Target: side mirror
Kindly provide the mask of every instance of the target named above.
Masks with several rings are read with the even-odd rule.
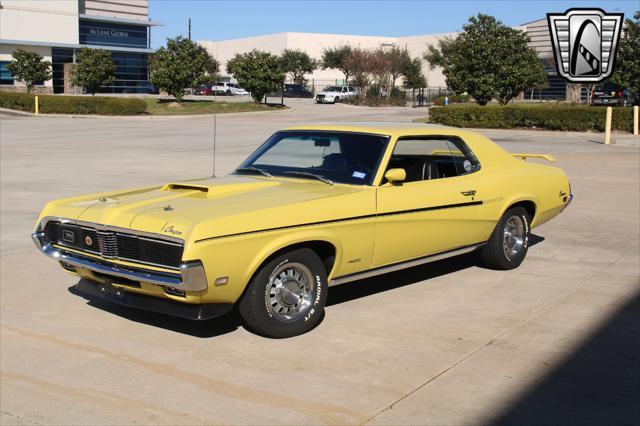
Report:
[[[389,169],[384,175],[388,182],[389,182],[393,185],[395,185],[399,184],[405,180],[406,178],[406,173],[404,169],[402,168],[392,168],[394,169]]]

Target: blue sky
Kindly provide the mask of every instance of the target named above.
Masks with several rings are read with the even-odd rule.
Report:
[[[166,25],[152,29],[152,46],[156,48],[164,44],[166,38],[187,34],[188,18],[192,17],[192,40],[222,40],[280,32],[307,32],[391,36],[404,36],[458,31],[470,16],[482,12],[495,16],[506,24],[515,25],[543,18],[547,12],[563,12],[570,7],[599,7],[609,12],[618,11],[630,17],[639,7],[640,0],[558,1],[520,1],[516,0],[490,1],[455,1],[415,0],[381,1],[364,0],[346,1],[337,0],[313,1],[295,0],[281,1],[255,0],[251,1],[239,0],[149,0],[150,18]]]

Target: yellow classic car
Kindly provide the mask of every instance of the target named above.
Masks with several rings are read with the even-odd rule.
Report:
[[[519,266],[527,252],[531,229],[558,215],[572,199],[569,181],[562,169],[524,159],[531,156],[553,161],[551,156],[536,154],[510,154],[482,135],[464,130],[405,123],[342,123],[291,127],[275,133],[229,176],[174,182],[159,186],[80,196],[49,202],[42,212],[32,237],[39,250],[59,262],[63,269],[82,278],[75,287],[79,293],[125,305],[191,319],[205,319],[222,315],[236,306],[248,329],[268,337],[289,337],[309,331],[322,319],[328,287],[477,250],[488,267],[507,270]]]

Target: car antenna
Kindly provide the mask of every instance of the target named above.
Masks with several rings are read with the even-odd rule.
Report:
[[[218,75],[216,71],[214,90],[214,114],[213,121],[214,119],[213,126],[213,143],[212,174],[212,178],[216,178],[216,146],[217,124],[217,114],[216,110],[217,94],[217,85]]]

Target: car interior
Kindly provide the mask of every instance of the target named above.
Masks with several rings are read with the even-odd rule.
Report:
[[[387,170],[395,168],[403,168],[407,174],[404,182],[412,182],[453,177],[470,173],[476,170],[475,160],[464,154],[460,148],[451,141],[442,139],[400,139],[397,144],[387,166]]]

